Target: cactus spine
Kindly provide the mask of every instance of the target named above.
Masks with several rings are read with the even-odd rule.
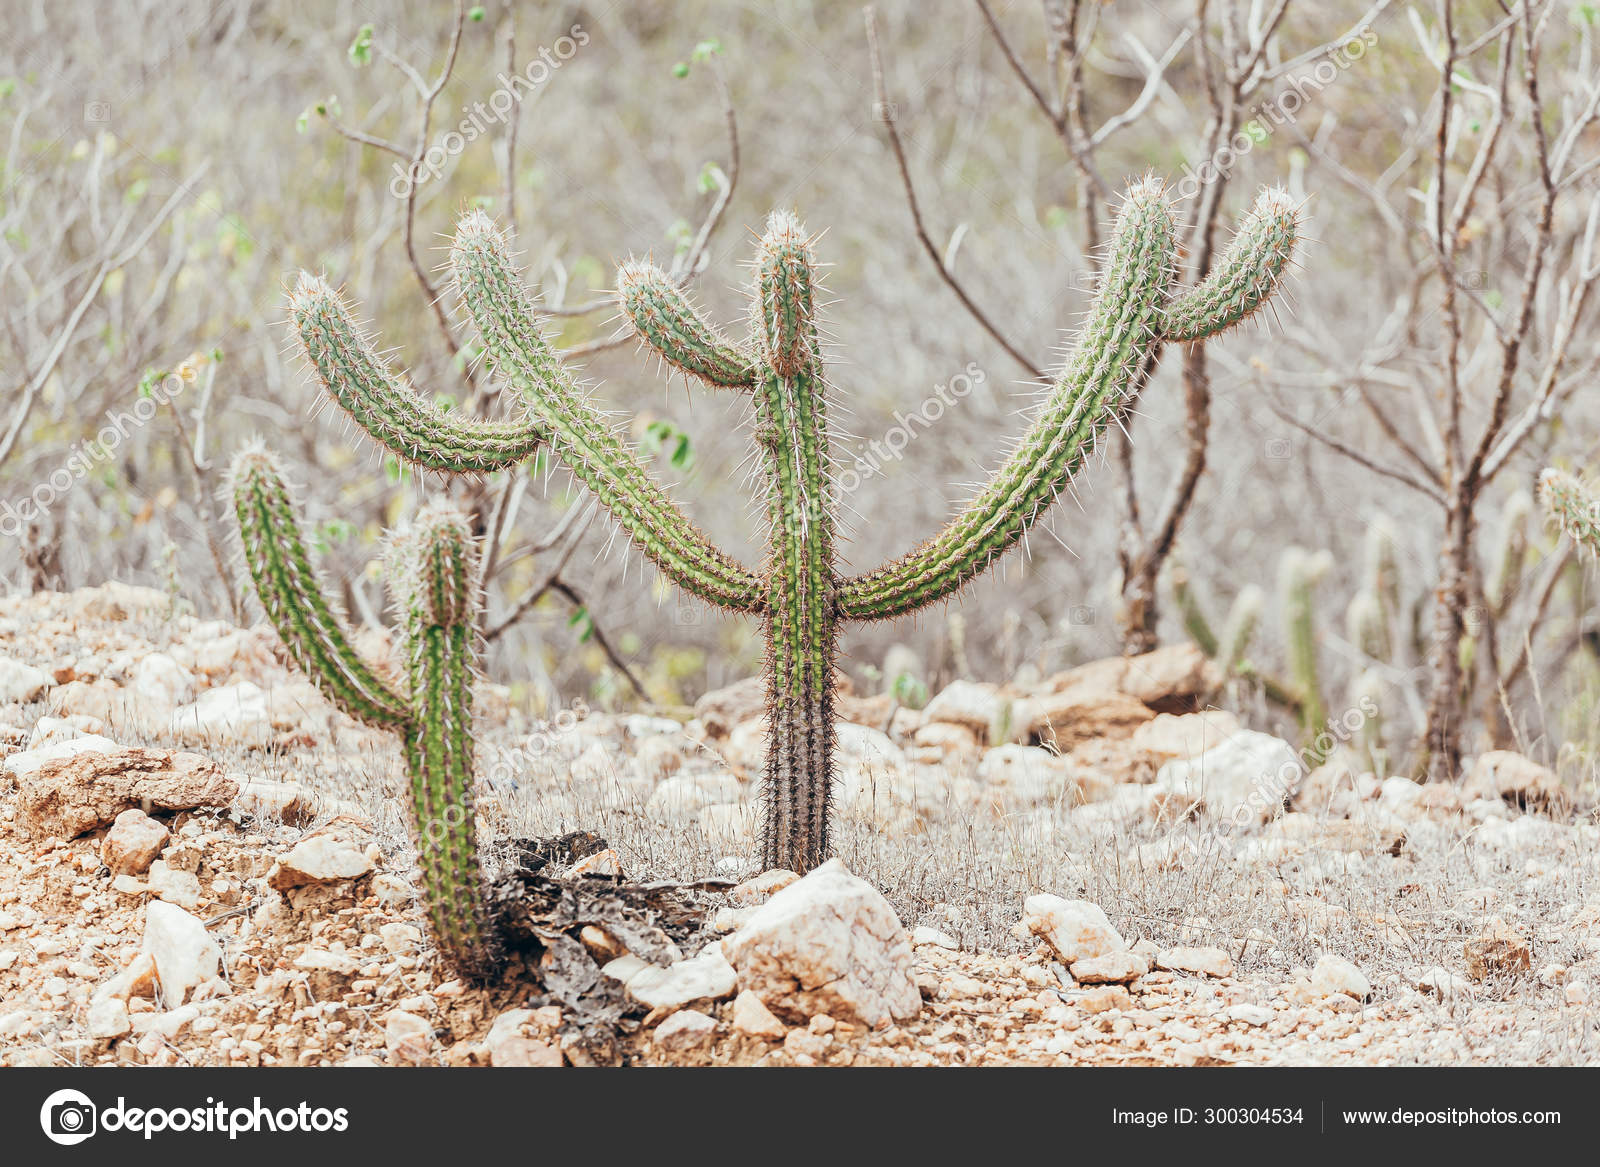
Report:
[[[1574,475],[1548,467],[1541,473],[1538,483],[1538,499],[1547,516],[1572,538],[1579,548],[1592,556],[1600,556],[1600,498],[1591,487]]]
[[[417,849],[430,925],[443,954],[464,975],[483,976],[492,968],[496,947],[486,908],[473,811],[471,708],[479,588],[477,550],[463,516],[445,507],[425,509],[412,529],[397,533],[390,547],[388,576],[401,627],[407,678],[406,692],[359,656],[340,617],[316,577],[290,493],[273,457],[258,446],[239,452],[230,471],[233,512],[244,560],[260,600],[291,658],[333,703],[354,718],[401,735],[412,804],[411,828]]]
[[[513,467],[544,442],[595,494],[645,555],[675,584],[717,607],[762,618],[766,629],[769,728],[763,861],[805,872],[826,858],[833,742],[832,681],[840,621],[897,618],[952,596],[1020,540],[1071,480],[1124,402],[1133,374],[1162,341],[1201,341],[1250,317],[1277,288],[1297,237],[1297,212],[1281,190],[1263,191],[1215,270],[1197,288],[1174,292],[1176,218],[1161,183],[1147,178],[1131,186],[1119,213],[1097,295],[1077,345],[1016,448],[968,506],[933,538],[895,561],[851,578],[840,573],[835,558],[835,512],[811,242],[792,214],[774,213],[758,248],[750,340],[735,344],[708,323],[664,274],[647,263],[631,262],[619,271],[618,302],[637,335],[671,367],[711,387],[750,394],[765,474],[770,541],[761,570],[748,570],[708,543],[649,477],[637,457],[603,421],[541,334],[537,311],[492,223],[476,211],[461,221],[451,251],[456,290],[484,342],[488,366],[517,392],[522,414],[498,424],[461,420],[432,408],[383,365],[327,284],[306,275],[291,297],[291,316],[311,364],[327,391],[370,435],[400,457],[441,472],[474,473]]]

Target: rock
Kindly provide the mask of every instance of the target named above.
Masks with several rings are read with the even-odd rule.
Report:
[[[995,727],[1002,724],[1010,699],[1002,696],[997,685],[956,679],[933,697],[922,711],[924,724],[946,723],[963,727],[970,731],[978,741],[986,741]]]
[[[733,904],[743,907],[751,907],[766,903],[774,894],[798,881],[801,877],[796,873],[786,869],[772,869],[739,883],[729,891],[729,899]]]
[[[1126,951],[1115,951],[1100,956],[1081,959],[1071,964],[1070,973],[1074,979],[1083,984],[1127,983],[1146,975],[1150,969],[1145,957]]]
[[[343,994],[348,988],[349,983],[360,970],[360,961],[348,952],[322,948],[308,947],[291,962],[293,968],[307,973],[307,983],[317,1000],[331,999]]]
[[[726,738],[738,725],[761,717],[765,709],[765,682],[761,676],[755,676],[726,687],[706,693],[695,703],[694,714],[711,738]]]
[[[936,751],[941,758],[956,758],[977,752],[981,747],[983,736],[967,726],[946,722],[929,722],[917,727],[912,734],[913,745],[924,749]]]
[[[1214,947],[1177,947],[1161,951],[1156,958],[1156,966],[1165,970],[1198,974],[1218,978],[1233,976],[1234,968],[1231,958],[1224,950]]]
[[[895,912],[884,897],[835,858],[772,896],[741,929],[721,942],[729,962],[737,972],[739,987],[754,992],[776,1015],[802,1019],[821,1012],[875,1026],[890,1020],[908,1020],[920,1014],[921,1000],[912,975],[912,952]]]
[[[1512,751],[1499,750],[1486,752],[1478,757],[1467,778],[1467,786],[1522,808],[1555,811],[1568,805],[1570,800],[1558,777],[1552,770]]]
[[[1113,1010],[1127,1011],[1133,1009],[1133,1001],[1127,990],[1120,985],[1107,985],[1086,991],[1077,1003],[1084,1012],[1092,1015]]]
[[[42,670],[5,656],[0,656],[0,705],[14,703],[27,704],[36,700],[54,683],[53,678]]]
[[[1223,1016],[1228,1020],[1257,1027],[1268,1025],[1274,1018],[1275,1014],[1273,1010],[1264,1006],[1242,1003],[1230,1006],[1223,1011]]]
[[[1239,733],[1243,728],[1234,714],[1220,709],[1187,714],[1161,714],[1136,728],[1128,741],[1131,746],[1161,757],[1162,761],[1175,759],[1186,760],[1196,758]]]
[[[1156,715],[1136,697],[1116,691],[1087,687],[1074,687],[1062,691],[1024,699],[1016,703],[1016,721],[1024,736],[1046,743],[1063,753],[1082,742],[1103,738],[1125,738]]]
[[[1371,986],[1367,979],[1353,963],[1346,959],[1333,954],[1323,954],[1312,970],[1310,984],[1311,993],[1316,998],[1325,999],[1340,995],[1344,995],[1362,1002],[1371,994]]]
[[[0,761],[0,773],[8,774],[18,781],[32,776],[49,763],[72,758],[81,754],[114,752],[120,749],[116,742],[106,737],[95,734],[82,734],[67,739],[14,753]]]
[[[733,773],[722,768],[709,773],[687,774],[680,773],[666,779],[656,786],[646,804],[646,811],[654,820],[670,823],[679,823],[693,820],[705,807],[738,802],[742,793],[741,784]]]
[[[102,720],[94,717],[76,714],[63,717],[41,716],[28,734],[26,749],[33,750],[82,737],[102,735],[107,727]]]
[[[50,761],[19,780],[18,826],[36,836],[54,835],[71,838],[112,822],[123,810],[144,804],[170,811],[229,806],[237,793],[237,785],[207,758],[199,754],[136,747],[105,752],[92,751]],[[76,745],[82,738],[61,745]]]
[[[1075,688],[1123,693],[1136,698],[1156,712],[1183,713],[1192,712],[1203,704],[1204,698],[1221,686],[1222,678],[1216,666],[1192,643],[1186,642],[1132,657],[1111,657],[1075,668],[1051,678],[1050,687],[1057,692]]]
[[[132,687],[142,696],[155,699],[170,709],[193,699],[195,682],[191,674],[166,653],[152,652],[143,656],[132,671]]]
[[[569,874],[574,877],[590,877],[620,879],[623,873],[620,857],[614,849],[607,848],[585,857],[571,867]]]
[[[137,875],[146,871],[165,846],[171,835],[166,827],[137,808],[131,808],[119,814],[102,842],[100,853],[102,862],[116,875]]]
[[[1529,972],[1532,962],[1531,947],[1525,938],[1499,918],[1494,918],[1489,924],[1483,934],[1467,941],[1464,946],[1468,974],[1472,979],[1482,981],[1493,975],[1514,975]]]
[[[269,886],[280,891],[309,886],[338,884],[362,878],[373,871],[374,865],[366,849],[339,831],[321,831],[304,838],[280,858],[266,876]]]
[[[198,875],[193,872],[176,869],[160,859],[152,863],[147,878],[148,890],[163,900],[189,911],[196,911],[201,904],[202,896]]]
[[[1063,963],[1070,964],[1126,950],[1127,946],[1097,904],[1083,900],[1069,901],[1055,895],[1041,894],[1028,897],[1024,906],[1023,923],[1028,930],[1048,943]]]
[[[239,789],[233,805],[235,810],[260,818],[272,819],[289,825],[302,826],[309,824],[321,813],[323,800],[316,792],[292,782],[284,782],[230,773],[229,777],[239,782]]]
[[[97,587],[78,590],[73,596],[79,601],[81,614],[88,619],[112,622],[119,621],[159,619],[171,609],[172,600],[167,594],[157,589],[135,586],[113,580]]]
[[[97,987],[94,995],[96,1000],[104,998],[114,998],[125,1003],[135,998],[156,999],[158,987],[158,972],[154,959],[149,952],[141,952],[133,958],[127,967]]]
[[[385,1047],[391,1062],[398,1064],[417,1065],[431,1062],[432,1027],[425,1019],[413,1013],[399,1009],[394,1009],[385,1015],[384,1024]]]
[[[1193,759],[1172,761],[1162,766],[1156,777],[1155,789],[1185,802],[1201,804],[1211,817],[1229,820],[1240,826],[1265,821],[1278,811],[1287,795],[1293,790],[1304,772],[1298,754],[1288,742],[1268,734],[1245,730]]]
[[[1418,977],[1414,986],[1421,991],[1436,996],[1443,1002],[1460,997],[1471,997],[1476,990],[1470,981],[1440,966],[1435,966]]]
[[[130,1033],[133,1029],[126,1002],[113,996],[94,1000],[87,1010],[85,1024],[88,1035],[98,1040],[114,1040]]]
[[[912,931],[911,940],[913,947],[932,946],[953,951],[959,950],[959,944],[954,938],[939,930],[924,926],[919,926]]]
[[[977,766],[976,776],[986,789],[1004,798],[1005,803],[1016,805],[1033,805],[1055,801],[1072,786],[1067,767],[1061,756],[1043,748],[1012,743],[992,748],[984,753]]]
[[[672,1014],[662,1021],[653,1034],[653,1041],[656,1047],[666,1052],[685,1052],[700,1048],[709,1043],[715,1034],[717,1022],[705,1013],[694,1010],[681,1010]]]
[[[140,949],[154,961],[163,1000],[169,1008],[179,1006],[193,988],[217,975],[221,959],[221,950],[201,921],[180,907],[156,899],[147,905],[145,927]]]
[[[742,803],[706,806],[697,817],[697,825],[711,847],[719,851],[744,851],[754,842],[758,830],[757,809],[754,805]]]
[[[560,1048],[548,1041],[530,1036],[527,1030],[537,1022],[537,1011],[528,1009],[515,1009],[504,1012],[497,1017],[484,1041],[484,1046],[489,1055],[491,1065],[497,1067],[560,1067],[565,1063]]]
[[[246,681],[205,690],[194,703],[181,706],[171,716],[171,732],[187,744],[261,746],[271,741],[274,731],[266,696],[256,684]]]
[[[870,801],[875,794],[880,798],[901,790],[907,773],[907,764],[903,751],[882,731],[861,725],[841,724],[837,727],[837,738],[834,756],[837,768],[833,793],[835,808],[846,811],[860,800]]]
[[[754,992],[747,990],[740,992],[733,1002],[731,1022],[735,1031],[750,1037],[768,1041],[781,1041],[787,1031],[785,1025],[771,1012]]]
[[[622,978],[630,995],[652,1009],[678,1008],[696,1001],[720,999],[734,995],[736,985],[735,972],[725,957],[721,943],[712,943],[693,958],[663,968],[640,961],[638,969],[625,964],[639,958],[627,956],[606,965],[604,970],[609,975],[618,976],[611,970],[627,968],[627,976]]]

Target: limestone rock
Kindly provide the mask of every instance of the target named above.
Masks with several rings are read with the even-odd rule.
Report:
[[[102,862],[116,875],[137,875],[147,871],[168,841],[170,834],[166,827],[137,808],[131,808],[119,814],[102,842],[100,853]]]
[[[157,900],[147,904],[145,929],[140,949],[154,961],[163,1000],[170,1007],[180,1006],[190,991],[203,982],[217,975],[222,952],[201,921],[183,909],[172,904]]]
[[[237,793],[237,783],[226,777],[212,761],[199,754],[136,747],[108,752],[89,751],[46,763],[19,780],[18,825],[35,836],[54,835],[71,838],[112,822],[123,810],[146,803],[170,811],[229,806]]]
[[[1041,894],[1028,897],[1024,906],[1023,924],[1035,935],[1046,941],[1067,965],[1125,950],[1127,946],[1098,905],[1086,900],[1069,901],[1055,895]]]

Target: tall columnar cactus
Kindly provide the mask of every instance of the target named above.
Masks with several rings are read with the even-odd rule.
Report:
[[[410,787],[413,836],[420,862],[424,898],[433,932],[445,956],[463,973],[480,976],[492,968],[496,946],[486,908],[473,809],[471,710],[480,585],[477,548],[463,516],[449,508],[426,508],[411,528],[398,532],[391,543],[387,573],[398,614],[406,675],[404,686],[360,657],[342,619],[316,577],[289,489],[271,454],[258,447],[241,451],[231,467],[231,493],[243,558],[259,598],[291,658],[334,703],[353,718],[400,735]]]
[[[1280,598],[1290,682],[1300,702],[1300,721],[1307,736],[1314,739],[1324,729],[1327,716],[1317,657],[1317,639],[1315,621],[1314,588],[1331,568],[1331,557],[1327,551],[1312,553],[1298,547],[1290,547],[1281,555],[1279,567]]]
[[[1162,184],[1148,178],[1133,185],[1121,207],[1096,297],[1078,343],[1014,451],[966,508],[933,538],[895,561],[853,577],[841,573],[835,558],[835,515],[812,241],[790,213],[773,213],[758,247],[750,336],[739,344],[708,323],[667,276],[649,263],[628,263],[619,270],[619,305],[642,341],[688,378],[750,396],[765,474],[769,545],[764,564],[752,571],[712,546],[652,481],[641,462],[607,425],[544,337],[534,300],[522,283],[499,233],[483,213],[470,213],[459,226],[450,254],[456,289],[485,346],[488,366],[514,389],[522,410],[515,420],[493,423],[465,420],[437,409],[392,373],[352,323],[346,307],[323,281],[303,275],[291,299],[291,317],[310,361],[331,397],[390,451],[428,468],[466,474],[513,467],[544,443],[593,491],[647,557],[677,585],[712,604],[761,619],[766,627],[769,706],[764,863],[804,871],[826,858],[833,745],[833,674],[838,626],[842,621],[896,618],[951,597],[1019,541],[1071,480],[1122,405],[1136,370],[1163,341],[1200,342],[1250,317],[1277,288],[1298,234],[1295,208],[1281,191],[1264,191],[1212,273],[1197,287],[1175,292],[1176,223]]]

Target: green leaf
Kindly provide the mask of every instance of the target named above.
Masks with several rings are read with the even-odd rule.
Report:
[[[573,613],[568,622],[568,627],[581,629],[578,638],[580,643],[586,643],[591,639],[594,630],[593,621],[586,607],[580,606]]]
[[[672,68],[672,75],[676,78],[682,79],[688,76],[689,72],[689,67],[687,63],[683,62],[677,62]]]
[[[707,161],[703,165],[698,177],[697,184],[699,193],[706,194],[723,188],[727,181],[725,174],[715,162]]]
[[[361,26],[348,49],[348,55],[352,65],[359,68],[370,64],[372,57],[372,42],[375,30],[371,23]]]
[[[722,47],[719,41],[713,38],[697,43],[691,55],[691,59],[697,63],[702,63],[721,53]]]
[[[468,18],[473,22],[482,22],[485,18],[486,14],[485,9],[482,5],[475,5],[468,11]]]

